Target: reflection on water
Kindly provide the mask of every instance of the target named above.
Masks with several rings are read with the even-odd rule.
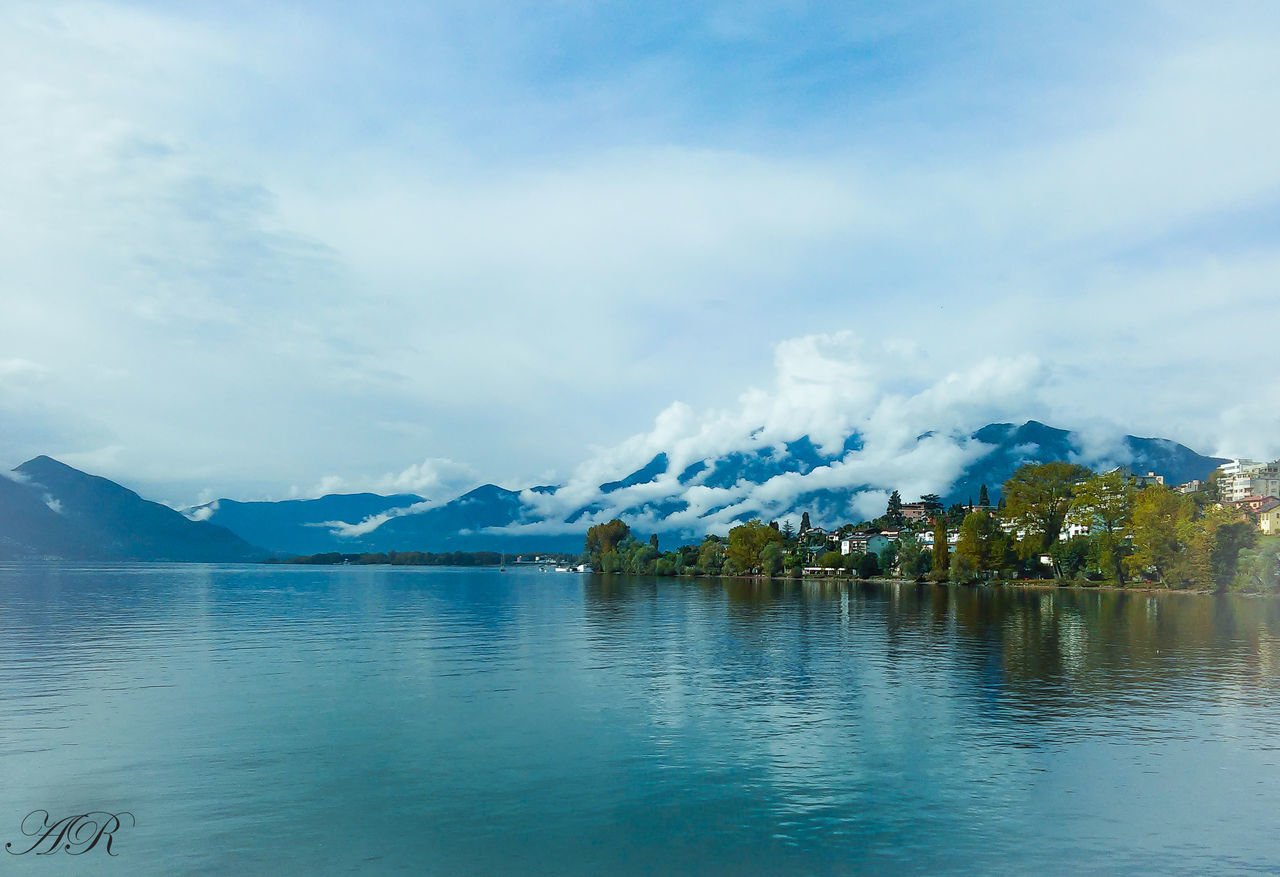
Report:
[[[532,571],[218,566],[50,567],[0,567],[0,841],[13,840],[29,811],[130,810],[139,824],[118,837],[115,860],[93,855],[56,861],[57,873],[808,873],[1074,870],[1200,873],[1275,868],[1280,858],[1274,823],[1280,804],[1279,601],[1182,595],[586,577]],[[14,858],[15,874],[32,870],[30,858]]]

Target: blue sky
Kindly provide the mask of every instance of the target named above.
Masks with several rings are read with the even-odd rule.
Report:
[[[674,402],[689,430],[784,410],[798,424],[834,428],[888,401],[934,399],[942,386],[967,388],[945,406],[923,406],[941,429],[1036,417],[1063,426],[1170,436],[1205,451],[1280,457],[1280,380],[1264,354],[1275,328],[1280,255],[1280,9],[1263,3],[618,4],[581,3],[227,4],[0,2],[0,276],[5,277],[0,352],[0,458],[12,465],[40,452],[121,479],[177,504],[220,495],[275,498],[327,489],[410,489],[436,496],[484,479],[514,487],[567,478],[580,463],[630,465],[623,448],[650,448]]]

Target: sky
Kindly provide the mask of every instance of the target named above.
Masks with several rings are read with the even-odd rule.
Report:
[[[1280,5],[1263,2],[588,3],[584,2],[286,3],[0,2],[0,465],[45,453],[178,506],[217,498],[278,499],[337,491],[412,491],[436,501],[486,480],[515,488],[629,471],[665,437],[720,434],[707,424],[738,424],[732,446],[756,415],[797,436],[867,421],[955,430],[1031,418],[1091,434],[1171,437],[1205,453],[1280,458],[1280,373],[1274,365],[1280,294]]]

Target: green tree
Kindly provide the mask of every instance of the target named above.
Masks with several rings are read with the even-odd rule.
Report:
[[[772,577],[783,571],[785,550],[781,541],[770,541],[761,549],[760,556],[762,574]]]
[[[789,518],[783,522],[781,533],[785,542],[789,544],[795,539],[795,529]]]
[[[834,550],[830,550],[820,555],[817,561],[817,566],[824,568],[835,569],[840,569],[844,562],[845,556],[838,551]]]
[[[917,579],[927,574],[930,568],[931,553],[923,549],[917,538],[913,535],[907,535],[900,538],[898,546],[899,568],[903,575],[909,578]]]
[[[811,527],[809,513],[806,511],[803,512],[799,530],[799,534],[802,535],[808,531]]]
[[[726,565],[730,572],[736,574],[758,574],[763,568],[762,552],[767,545],[775,543],[781,544],[782,538],[780,533],[758,519],[754,519],[731,529],[726,554]]]
[[[936,515],[937,513],[942,511],[944,507],[940,496],[936,494],[925,494],[920,498],[919,503],[926,512],[932,515]]]
[[[859,561],[857,569],[857,573],[859,577],[865,580],[879,575],[881,570],[877,555],[871,552],[866,552]]]
[[[985,507],[990,505],[987,486],[985,483],[980,485],[979,497],[978,502],[980,506]]]
[[[888,501],[885,518],[887,523],[891,526],[900,526],[903,522],[902,503],[900,494],[898,490],[893,490]]]
[[[1004,484],[1002,489],[1003,519],[1011,523],[1019,539],[1019,553],[1023,558],[1044,554],[1054,555],[1052,549],[1059,537],[1072,502],[1076,485],[1090,477],[1092,473],[1088,467],[1058,461],[1040,464],[1030,464],[1020,467]],[[1055,576],[1061,576],[1062,570],[1055,560],[1054,567]]]
[[[964,584],[976,581],[979,577],[979,571],[973,560],[967,555],[962,555],[958,551],[951,560],[948,576],[952,582]]]
[[[1237,570],[1233,583],[1234,589],[1254,593],[1275,593],[1280,590],[1280,536],[1270,536],[1259,539],[1255,550],[1241,551]]]
[[[1071,578],[1077,578],[1083,576],[1088,566],[1091,546],[1088,539],[1081,538],[1056,541],[1049,553],[1054,565],[1055,575]]]
[[[706,575],[720,575],[723,569],[725,561],[725,548],[720,539],[714,536],[706,536],[700,548],[697,560],[697,568]]]
[[[653,549],[657,550],[659,546],[658,536],[657,532],[650,535],[649,544]]]
[[[1134,507],[1134,489],[1132,483],[1118,469],[1108,473],[1094,476],[1076,486],[1073,499],[1067,515],[1067,522],[1089,528],[1091,538],[1097,551],[1099,565],[1104,573],[1112,575],[1121,587],[1125,584],[1124,558],[1128,551],[1127,538],[1131,526]]]
[[[1239,557],[1242,551],[1254,547],[1258,538],[1258,530],[1250,520],[1237,520],[1219,525],[1214,532],[1210,550],[1210,569],[1216,589],[1220,591],[1227,590],[1231,585],[1237,572]]]
[[[890,542],[880,552],[878,556],[878,560],[880,571],[885,575],[889,575],[894,571],[898,564],[899,560],[899,549],[897,544]]]

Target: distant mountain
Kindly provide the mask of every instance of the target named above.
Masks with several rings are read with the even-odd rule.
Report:
[[[43,491],[26,483],[0,474],[0,560],[8,560],[51,556],[86,559],[98,556],[96,545],[65,516],[53,510],[57,502],[50,497],[47,501]]]
[[[362,550],[381,551],[412,549],[437,552],[491,550],[511,552],[554,551],[575,552],[581,550],[586,527],[568,532],[547,532],[536,529],[526,532],[512,532],[496,535],[488,529],[541,523],[542,519],[522,502],[521,493],[487,483],[447,503],[422,512],[394,517],[361,539]],[[536,493],[554,489],[543,486],[531,489]]]
[[[422,497],[410,493],[385,496],[370,493],[326,495],[317,499],[270,502],[245,502],[223,499],[185,510],[186,517],[225,527],[252,544],[267,546],[277,552],[300,555],[335,551],[334,523],[357,525],[370,518],[407,509],[425,501]]]
[[[87,474],[42,455],[15,468],[16,478],[0,477],[0,558],[55,558],[73,560],[114,560],[226,562],[260,559],[265,553],[221,526],[191,520],[165,506],[142,499],[139,495],[107,479]]]

